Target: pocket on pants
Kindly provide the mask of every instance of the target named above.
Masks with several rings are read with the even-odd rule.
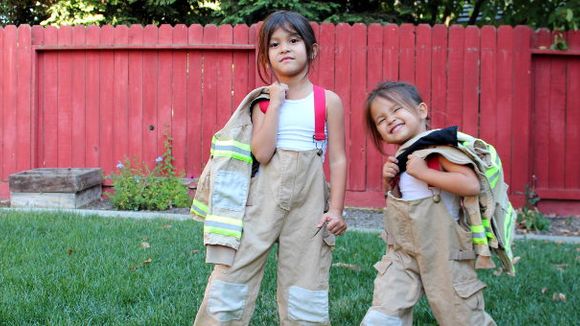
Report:
[[[329,323],[329,319],[328,290],[317,290],[315,291],[302,288],[295,286],[289,287],[288,310],[288,317],[292,320],[326,324]]]
[[[220,321],[240,320],[243,314],[248,293],[248,286],[244,284],[231,283],[218,280],[214,280],[210,286],[207,309],[210,315]]]
[[[487,286],[482,282],[476,279],[470,281],[458,283],[454,283],[453,286],[458,296],[462,298],[467,306],[474,311],[483,309],[483,295],[482,290]]]
[[[387,270],[392,264],[393,263],[391,259],[385,255],[382,259],[373,266],[377,271],[380,275],[384,275]]]

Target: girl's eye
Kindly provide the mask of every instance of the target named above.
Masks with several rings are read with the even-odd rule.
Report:
[[[274,42],[270,43],[270,48],[273,48],[279,45],[278,44],[277,42]]]
[[[381,118],[376,121],[376,125],[379,125],[385,121],[387,121],[383,118]]]
[[[294,44],[299,42],[299,39],[295,38],[292,38],[290,41],[290,43]]]
[[[397,112],[399,110],[403,108],[401,107],[395,107],[393,111],[393,112]]]

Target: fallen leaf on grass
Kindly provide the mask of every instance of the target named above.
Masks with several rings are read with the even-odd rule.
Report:
[[[68,248],[67,251],[67,255],[69,255],[69,256],[73,254],[74,252],[74,250],[72,248]]]
[[[556,302],[566,302],[566,295],[565,295],[562,293],[553,293],[552,300]]]
[[[167,229],[171,228],[173,226],[170,224],[166,224],[162,226],[162,228]]]
[[[548,288],[545,287],[541,289],[541,293],[544,294],[548,291]]]
[[[151,259],[150,257],[146,259],[143,263],[143,265],[147,265],[151,263],[152,261],[152,257]]]
[[[515,265],[519,262],[521,258],[520,256],[517,256],[512,259],[512,264]]]
[[[199,250],[195,249],[191,251],[191,254],[195,254],[199,253]]]
[[[146,249],[150,248],[150,244],[149,243],[144,241],[145,242],[141,242],[140,247],[144,249]]]
[[[561,272],[563,272],[568,266],[568,264],[555,264],[554,267]]]
[[[502,268],[498,268],[492,273],[496,276],[499,276],[503,274],[503,272]]]
[[[357,272],[361,270],[361,267],[357,265],[351,264],[341,263],[340,262],[332,264],[333,267],[336,267],[348,269],[355,271],[357,271]]]

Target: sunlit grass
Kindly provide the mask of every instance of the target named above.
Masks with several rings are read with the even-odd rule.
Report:
[[[192,221],[176,221],[164,219],[148,220],[75,216],[70,214],[40,213],[24,213],[0,211],[0,325],[76,325],[80,324],[111,325],[191,325],[202,297],[211,267],[205,264],[201,225]],[[521,257],[517,277],[495,276],[492,271],[482,271],[479,276],[489,285],[485,292],[486,308],[499,325],[563,325],[576,323],[579,317],[577,296],[580,276],[579,260],[580,250],[578,245],[527,241],[516,243],[516,254]],[[382,255],[384,246],[377,233],[350,232],[338,240],[334,255],[334,266],[331,273],[331,317],[334,325],[358,325],[371,303],[375,271],[372,266]],[[278,325],[275,291],[275,253],[270,258],[251,325]],[[415,325],[435,324],[426,301],[422,300],[415,310]]]

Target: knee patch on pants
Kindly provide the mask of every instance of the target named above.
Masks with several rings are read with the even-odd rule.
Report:
[[[242,318],[248,293],[248,286],[244,284],[230,283],[218,280],[214,280],[211,285],[209,293],[207,309],[210,315],[220,321],[238,320]]]
[[[387,315],[375,310],[369,310],[362,321],[361,326],[400,326],[404,324],[401,319],[397,317]]]
[[[293,320],[317,323],[328,323],[329,321],[328,308],[329,310],[328,301],[328,291],[324,290],[314,291],[294,286],[289,288],[288,309],[288,317]]]

